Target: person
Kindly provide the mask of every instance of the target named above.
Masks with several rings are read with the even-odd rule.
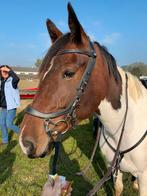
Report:
[[[7,65],[4,65],[0,66],[0,108],[1,106],[0,113],[0,128],[2,132],[2,141],[1,145],[3,144],[7,144],[8,142],[8,129],[10,129],[17,133],[19,132],[19,127],[13,124],[14,119],[16,115],[16,108],[19,107],[20,103],[20,97],[18,87],[19,78],[13,70]]]

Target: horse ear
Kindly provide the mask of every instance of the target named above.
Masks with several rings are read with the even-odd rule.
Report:
[[[77,43],[82,43],[86,40],[88,40],[88,38],[86,34],[83,29],[83,28],[78,20],[78,19],[73,8],[72,7],[72,6],[69,2],[68,4],[68,24],[71,31],[72,40]]]
[[[51,20],[47,19],[46,24],[48,31],[49,34],[52,42],[53,44],[60,36],[64,35],[63,34],[56,26]]]

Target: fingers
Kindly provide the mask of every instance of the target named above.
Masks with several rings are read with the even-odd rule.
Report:
[[[0,67],[0,70],[3,71],[9,72],[11,69],[6,66],[2,66],[4,67]]]
[[[60,189],[61,191],[61,181],[59,176],[57,176],[55,180],[55,182],[53,188],[56,189]]]
[[[51,186],[51,182],[49,181],[46,182],[43,188],[43,190],[41,196],[59,196],[61,193],[61,181],[59,177],[60,176],[57,176],[54,182],[54,186]]]
[[[66,181],[64,184],[64,186],[62,186],[62,193],[67,196],[70,196],[72,191],[71,182]]]
[[[60,196],[62,192],[63,196],[64,195],[70,196],[72,191],[71,183],[72,185],[72,183],[65,180],[64,183],[62,178],[61,180],[61,176],[56,176],[55,180],[54,178],[54,183],[52,183],[50,179],[46,182],[43,188],[43,190],[41,196]]]

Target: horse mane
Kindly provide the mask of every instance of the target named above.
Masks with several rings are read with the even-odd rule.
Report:
[[[64,47],[67,42],[69,41],[70,37],[70,33],[68,33],[63,35],[58,39],[56,41],[49,49],[43,60],[41,65],[39,69],[39,77],[42,77],[48,69],[50,66],[51,59],[56,55],[59,50],[60,52],[60,49]]]
[[[116,62],[115,58],[111,55],[106,47],[101,45],[97,42],[95,42],[98,47],[99,47],[102,54],[104,58],[105,59],[108,66],[109,74],[110,74],[114,77],[115,81],[118,81],[120,79],[120,75],[118,71]]]

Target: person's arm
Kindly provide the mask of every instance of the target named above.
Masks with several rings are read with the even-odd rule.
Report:
[[[12,80],[12,85],[14,89],[16,89],[19,81],[20,80],[16,73],[12,70],[9,71],[9,77],[10,75],[13,79]]]

